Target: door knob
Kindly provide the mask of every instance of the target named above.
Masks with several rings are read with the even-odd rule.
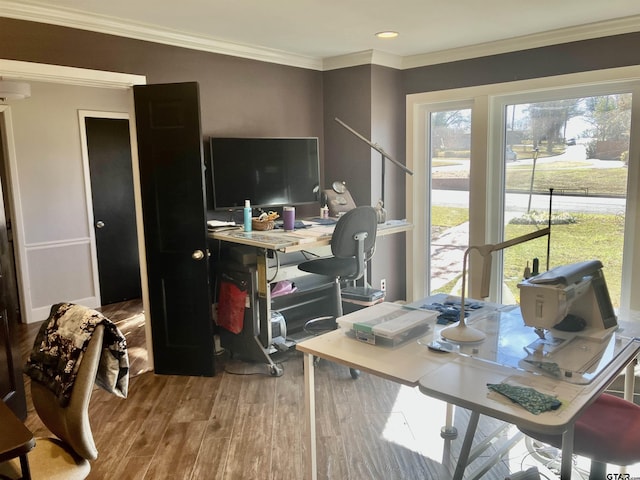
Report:
[[[205,256],[202,250],[195,250],[192,254],[192,259],[197,260],[202,260],[204,257]]]
[[[99,228],[99,229],[104,227],[105,225],[103,221],[100,221],[96,222],[96,227]]]

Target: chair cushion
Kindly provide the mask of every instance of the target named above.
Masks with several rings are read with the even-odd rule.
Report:
[[[52,438],[37,438],[35,447],[28,453],[28,457],[31,476],[34,480],[83,480],[89,475],[90,465],[88,461],[76,455],[59,440]],[[15,459],[0,464],[0,474],[10,479],[21,479],[21,469],[19,459]]]
[[[575,425],[574,438],[574,453],[600,462],[618,465],[630,465],[640,461],[640,406],[610,394],[604,393],[579,417]],[[560,448],[562,441],[561,435],[545,435],[522,429],[525,434],[540,441]]]
[[[300,264],[299,263],[298,268],[303,271],[316,274],[334,277],[347,277],[356,273],[358,268],[357,261],[355,257],[348,258],[328,257],[311,260]]]

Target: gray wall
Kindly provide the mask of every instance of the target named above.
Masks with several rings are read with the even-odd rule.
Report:
[[[402,92],[402,72],[389,68],[378,66],[372,66],[372,135],[372,141],[380,146],[396,161],[405,164],[406,138],[405,97]],[[382,278],[386,278],[388,300],[406,299],[406,233],[379,237],[375,256],[372,261],[371,284],[377,288]],[[389,219],[406,219],[405,202],[407,175],[390,161],[385,160],[385,208]],[[381,182],[381,156],[378,152],[371,150],[373,175],[371,179],[374,195],[371,200],[374,205],[380,196]]]
[[[372,133],[373,142],[380,146],[395,160],[404,165],[406,162],[405,158],[406,142],[405,134],[406,128],[406,109],[405,96],[402,90],[403,72],[394,69],[373,65],[372,70],[372,97],[371,101]],[[407,178],[406,174],[387,159],[385,163],[385,206],[390,218],[398,219],[405,217],[405,190],[404,185]],[[376,201],[380,194],[380,187],[381,155],[377,152],[372,152],[373,162],[372,190],[374,194],[372,201]]]
[[[188,81],[197,81],[200,87],[203,136],[222,135],[273,136],[323,136],[322,111],[322,72],[209,53],[45,24],[0,18],[0,58],[143,75],[147,76],[147,83],[168,83]]]
[[[323,83],[325,145],[325,183],[328,188],[334,180],[345,181],[349,190],[357,205],[370,205],[372,195],[370,181],[371,176],[370,147],[357,137],[335,121],[336,117],[366,138],[371,137],[371,65],[349,68],[324,72]]]
[[[640,42],[640,32],[581,41],[484,57],[410,69],[404,72],[404,93],[408,94],[519,80],[640,64],[640,51],[637,47]]]
[[[370,148],[341,127],[332,119],[337,116],[365,136],[372,139],[400,161],[404,161],[404,98],[406,94],[638,64],[640,32],[398,71],[371,65],[321,72],[260,62],[43,24],[0,18],[0,58],[62,65],[146,75],[148,83],[195,81],[200,83],[203,132],[204,137],[217,135],[318,136],[321,142],[322,172],[324,187],[336,178],[346,180],[357,204],[375,204],[379,195],[378,165]],[[404,245],[386,245],[377,251],[372,270],[374,286],[383,276],[388,280],[391,300],[403,297]],[[388,178],[385,194],[390,218],[404,216],[404,175],[387,166]]]
[[[0,58],[7,59],[145,75],[148,83],[169,83],[195,80],[200,84],[202,131],[205,138],[216,135],[277,136],[318,136],[323,143],[322,102],[322,76],[320,72],[189,50],[43,24],[0,18]],[[93,288],[86,212],[88,208],[84,192],[77,109],[129,112],[128,92],[97,88],[64,87],[51,84],[34,85],[32,98],[12,105],[21,188],[18,200],[24,205],[26,262],[24,318],[30,322],[45,319],[51,304],[62,300],[75,301],[92,306],[96,293]],[[300,215],[319,213],[317,208],[301,209]],[[90,90],[100,101],[87,100]],[[63,93],[49,93],[58,87]]]
[[[367,139],[383,148],[390,156],[401,163],[405,163],[405,104],[402,89],[402,75],[399,70],[372,65],[354,67],[324,72],[324,102],[326,183],[336,180],[345,180],[357,205],[376,205],[381,196],[382,155],[335,121],[336,117]],[[381,278],[386,278],[388,300],[404,299],[406,290],[405,265],[405,233],[378,238],[376,252],[369,271],[369,279],[373,287],[379,287]],[[405,174],[387,160],[385,164],[385,205],[389,219],[405,218]]]

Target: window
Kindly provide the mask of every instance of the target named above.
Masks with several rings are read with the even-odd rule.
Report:
[[[430,293],[448,293],[459,280],[462,270],[462,254],[460,246],[468,244],[470,151],[471,143],[471,108],[431,112],[429,122],[430,156],[429,160],[431,184],[431,199],[429,212],[430,228],[430,249],[431,253],[427,275]]]
[[[640,309],[640,299],[631,298],[630,292],[640,284],[640,261],[640,218],[637,205],[639,179],[637,135],[633,133],[640,109],[640,67],[623,68],[413,95],[408,96],[407,125],[407,165],[416,172],[408,187],[408,217],[414,224],[414,235],[408,242],[407,263],[409,298],[415,300],[436,291],[441,283],[433,278],[431,258],[437,245],[430,220],[436,218],[439,198],[453,198],[438,191],[438,164],[437,115],[458,113],[469,118],[469,138],[468,243],[459,246],[462,251],[469,245],[500,242],[539,227],[534,224],[523,225],[520,217],[548,217],[549,188],[553,188],[553,217],[571,217],[579,221],[575,224],[562,224],[554,218],[550,245],[550,266],[597,258],[602,259],[613,302],[622,309]],[[539,259],[541,272],[546,270],[546,238],[531,241],[521,252],[517,247],[494,253],[491,299],[507,303],[518,300],[516,284],[522,276],[527,260],[531,270],[534,257]],[[469,296],[478,295],[480,260],[470,256]],[[587,205],[595,205],[599,211],[589,211]]]
[[[504,251],[502,275],[502,303],[513,303],[519,300],[518,284],[528,263],[529,271],[539,264],[541,271],[546,270],[547,250],[549,246],[549,264],[554,266],[592,259],[601,259],[613,305],[619,308],[627,190],[627,181],[632,93],[613,94],[506,105],[505,123],[504,190],[504,238],[508,239],[547,225],[550,217],[552,225],[551,243],[546,237]]]

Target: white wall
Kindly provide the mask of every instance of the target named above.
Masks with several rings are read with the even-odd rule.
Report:
[[[30,98],[10,103],[15,154],[10,171],[15,214],[14,232],[22,277],[20,283],[23,320],[29,323],[46,319],[52,304],[62,301],[71,301],[94,307],[99,306],[99,293],[96,288],[91,253],[91,230],[85,187],[88,183],[84,177],[78,110],[129,112],[130,94],[129,90],[67,85],[30,81],[32,94]]]

